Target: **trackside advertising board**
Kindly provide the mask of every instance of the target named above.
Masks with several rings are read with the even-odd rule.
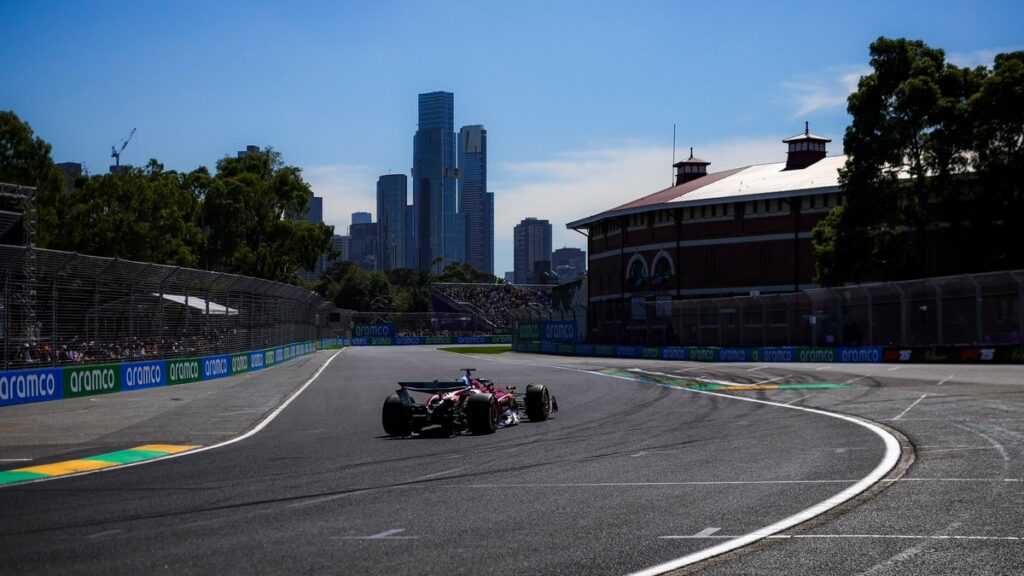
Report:
[[[133,362],[117,364],[89,365],[9,371],[0,371],[0,407],[20,404],[137,390],[209,380],[262,369],[271,365],[314,352],[316,348],[312,341],[282,347],[230,355],[220,355],[207,357]]]

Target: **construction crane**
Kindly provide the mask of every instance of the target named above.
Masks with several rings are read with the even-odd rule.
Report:
[[[112,146],[112,152],[111,157],[115,159],[115,168],[120,168],[120,160],[121,154],[128,144],[133,136],[137,128],[133,128],[129,134],[122,142],[120,149],[115,148],[117,147]]]

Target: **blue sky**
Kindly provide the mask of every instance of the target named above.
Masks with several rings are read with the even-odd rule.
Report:
[[[64,2],[0,0],[0,109],[11,109],[53,146],[54,160],[84,162],[93,174],[107,171],[110,147],[138,128],[121,161],[139,165],[154,157],[171,169],[192,170],[252,144],[275,147],[325,199],[325,220],[345,234],[351,211],[374,211],[375,181],[380,174],[410,172],[418,93],[439,90],[455,92],[455,126],[484,123],[489,137],[489,187],[496,197],[496,274],[512,269],[511,227],[527,215],[552,220],[555,246],[584,246],[583,238],[564,224],[660,189],[671,181],[672,125],[677,124],[678,157],[691,146],[714,170],[785,159],[781,139],[799,133],[808,120],[814,132],[833,138],[829,154],[839,154],[846,124],[845,98],[868,67],[868,45],[879,36],[920,38],[961,65],[990,64],[995,52],[1024,48],[1024,2],[602,2],[598,1],[410,2],[202,2],[198,1]]]

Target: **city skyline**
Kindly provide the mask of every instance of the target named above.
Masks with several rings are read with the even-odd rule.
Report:
[[[209,4],[186,0],[171,4],[39,2],[7,4],[0,12],[6,42],[0,48],[0,107],[14,111],[53,147],[54,162],[81,162],[92,175],[107,171],[111,148],[137,127],[120,163],[141,166],[154,157],[171,170],[212,169],[217,160],[251,144],[274,147],[288,164],[298,166],[324,204],[323,220],[344,234],[352,211],[375,211],[375,184],[380,174],[411,174],[410,128],[417,120],[410,96],[443,89],[459,95],[459,124],[484,123],[489,131],[488,192],[495,192],[495,274],[513,270],[513,227],[527,215],[551,220],[555,245],[585,248],[585,238],[563,225],[671,184],[673,124],[677,133],[677,161],[691,145],[712,171],[785,159],[777,141],[800,131],[807,120],[816,133],[832,139],[837,155],[849,120],[844,101],[868,66],[868,45],[880,35],[921,39],[959,65],[990,65],[995,53],[1022,48],[1024,9],[1014,2],[953,3],[869,2],[846,5],[740,3],[696,6],[657,0],[639,5],[529,2],[468,8],[456,3],[310,4],[295,7],[257,1]]]

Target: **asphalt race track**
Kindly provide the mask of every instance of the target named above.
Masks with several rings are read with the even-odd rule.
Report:
[[[752,546],[683,568],[677,573],[728,574],[1024,574],[1024,371],[1019,367],[707,364],[511,354],[473,358],[426,348],[346,348],[260,432],[219,448],[111,471],[0,488],[0,574],[93,574],[162,572],[184,574],[632,574],[692,555],[788,520],[854,487],[888,459],[900,462],[866,493],[806,523],[768,536]],[[305,382],[333,353],[321,352],[255,376],[114,395],[0,409],[0,469],[15,468],[14,461],[50,462],[150,443],[213,445],[243,433]],[[385,438],[380,423],[381,404],[399,380],[454,379],[467,364],[500,384],[545,383],[557,397],[561,410],[553,420],[504,429],[491,436]],[[882,435],[859,422],[806,410],[802,406],[856,416],[890,427],[909,440],[898,455],[888,452]],[[655,384],[670,377],[700,384],[747,384],[714,394]],[[843,388],[760,389],[779,385],[839,383]]]

